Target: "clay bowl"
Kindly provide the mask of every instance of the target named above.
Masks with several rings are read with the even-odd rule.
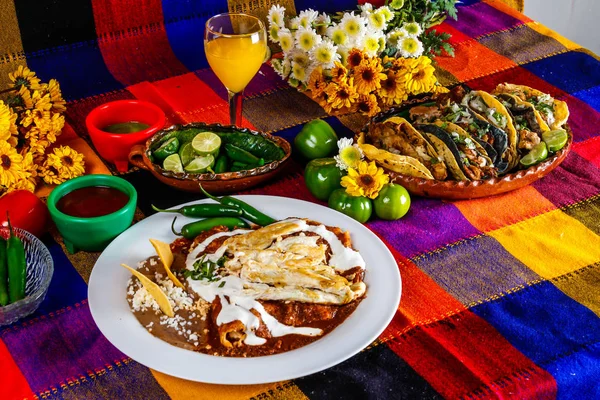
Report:
[[[569,138],[567,144],[560,150],[542,162],[526,169],[516,171],[491,179],[475,181],[455,181],[451,180],[443,181],[425,179],[404,175],[384,168],[391,181],[405,187],[412,195],[449,200],[465,200],[493,196],[522,188],[544,177],[561,164],[567,156],[571,149],[573,141],[573,136],[570,128],[566,126]],[[371,121],[379,122],[393,115],[401,115],[407,111],[403,109],[390,109],[374,117]],[[362,131],[368,131],[368,123]]]
[[[191,123],[184,125],[174,125],[159,131],[143,144],[133,146],[129,154],[129,160],[133,165],[150,172],[160,181],[179,190],[190,192],[200,192],[199,184],[211,194],[226,194],[241,191],[271,180],[283,172],[290,159],[291,149],[289,142],[282,138],[244,128],[217,124]],[[150,156],[154,145],[173,132],[191,128],[197,128],[203,131],[222,132],[237,131],[261,136],[277,144],[285,153],[283,158],[253,169],[235,172],[228,172],[219,174],[211,173],[197,174],[172,172],[164,169],[159,165],[152,162]]]

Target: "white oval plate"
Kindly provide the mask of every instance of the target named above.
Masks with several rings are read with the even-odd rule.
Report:
[[[103,252],[95,264],[89,281],[88,294],[90,311],[97,326],[107,339],[118,349],[134,360],[148,367],[163,373],[188,380],[217,384],[254,384],[276,382],[305,376],[333,366],[351,357],[373,342],[389,324],[399,305],[401,290],[401,281],[397,264],[385,244],[366,227],[341,213],[320,205],[283,197],[254,195],[242,195],[237,197],[275,218],[300,217],[309,218],[331,226],[337,226],[351,233],[352,243],[365,259],[367,267],[365,278],[367,289],[366,297],[344,323],[322,338],[301,348],[281,354],[250,358],[217,357],[178,348],[151,335],[137,320],[130,310],[126,297],[127,281],[132,275],[119,265],[123,263],[133,266],[156,253],[148,240],[152,238],[171,243],[176,237],[171,233],[170,226],[174,216],[178,215],[176,228],[192,220],[178,214],[166,213],[157,213],[135,224],[116,238]],[[208,201],[202,200],[183,204],[174,208]]]

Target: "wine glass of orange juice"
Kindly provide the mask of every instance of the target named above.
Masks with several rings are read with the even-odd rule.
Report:
[[[225,13],[211,17],[206,23],[204,43],[206,56],[210,67],[226,88],[228,92],[230,111],[230,124],[240,126],[242,117],[242,95],[244,89],[258,71],[265,59],[267,48],[265,25],[257,18],[250,15],[238,13]]]

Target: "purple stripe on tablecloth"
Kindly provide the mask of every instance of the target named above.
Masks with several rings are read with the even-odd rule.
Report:
[[[503,293],[520,285],[539,279],[539,276],[509,253],[502,245],[493,238],[488,236],[479,236],[448,248],[442,252],[430,254],[413,260],[419,267],[436,281],[439,285],[465,305],[469,305],[488,298],[499,293]]]
[[[70,378],[76,378],[104,367],[127,357],[109,343],[96,327],[87,304],[75,307],[51,318],[43,318],[33,324],[14,329],[8,329],[0,336],[34,392],[38,392],[56,386]]]
[[[373,220],[368,226],[381,235],[396,249],[409,258],[459,240],[482,233],[467,221],[460,211],[453,204],[431,199],[413,197],[411,207],[407,215],[400,220],[394,221]]]
[[[460,8],[459,13],[458,20],[447,19],[446,23],[464,33],[474,38],[493,32],[507,29],[514,26],[523,23],[517,19],[504,13],[497,9],[484,3],[478,3],[471,6]]]
[[[244,90],[244,97],[250,97],[274,89],[288,86],[288,84],[280,78],[270,65],[267,64],[263,64],[259,71]],[[204,82],[208,85],[223,99],[228,100],[227,92],[224,86],[218,78],[210,68],[196,71],[196,75]]]
[[[570,112],[568,124],[572,131],[574,141],[579,142],[587,140],[596,136],[600,133],[600,112],[595,110],[591,105],[573,95],[565,95],[560,96],[560,100],[566,101]]]
[[[583,200],[600,193],[600,169],[573,151],[572,150],[561,165],[545,177],[533,183],[533,186],[543,195],[551,201],[558,207],[562,207],[569,204]]]

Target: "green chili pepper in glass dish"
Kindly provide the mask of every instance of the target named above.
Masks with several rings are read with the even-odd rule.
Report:
[[[7,241],[3,238],[0,237],[0,305],[5,306],[9,303],[8,280],[8,272],[7,249]]]
[[[9,294],[9,299],[11,303],[15,302],[24,298],[25,294],[26,264],[26,258],[24,246],[20,238],[15,235],[7,213],[8,224],[10,231],[10,235],[7,241],[7,248],[6,252],[7,256],[8,274],[9,280],[8,284]]]

